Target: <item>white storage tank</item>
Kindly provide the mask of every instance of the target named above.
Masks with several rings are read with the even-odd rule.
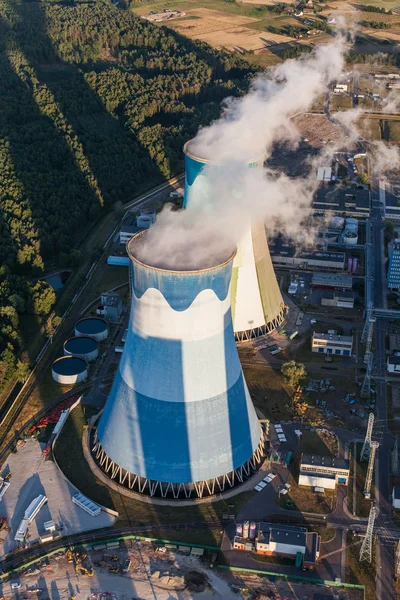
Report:
[[[153,224],[155,223],[156,219],[156,213],[155,209],[147,208],[140,210],[140,217],[152,218],[151,219]]]
[[[236,526],[236,536],[242,537],[243,533],[243,527],[242,523],[237,523]]]
[[[151,216],[147,215],[142,215],[141,213],[141,215],[137,217],[137,226],[138,228],[149,229],[153,223]]]
[[[76,356],[84,359],[88,362],[95,360],[98,356],[98,342],[94,339],[90,337],[86,336],[79,336],[68,339],[64,344],[64,356]]]
[[[102,341],[108,337],[109,333],[109,329],[107,323],[104,319],[93,317],[90,317],[79,320],[76,324],[75,327],[75,337],[87,336],[92,338],[98,342]]]
[[[346,229],[343,235],[343,243],[347,246],[352,246],[357,245],[358,241],[358,235],[357,231],[350,230],[346,228]]]
[[[250,523],[249,534],[249,538],[250,540],[254,540],[256,536],[256,529],[257,527],[256,522],[252,522]]]
[[[331,219],[330,227],[336,229],[343,229],[344,223],[344,219],[343,217],[335,216]]]
[[[88,366],[86,360],[73,356],[64,356],[53,361],[52,370],[52,375],[54,380],[59,383],[65,385],[70,385],[82,382],[86,380],[88,376]]]

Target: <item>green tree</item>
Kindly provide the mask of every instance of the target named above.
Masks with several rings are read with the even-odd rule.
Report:
[[[30,371],[30,365],[25,362],[21,360],[18,360],[16,366],[16,376],[19,382],[25,382],[29,375]]]
[[[304,364],[292,360],[283,364],[281,368],[281,372],[283,376],[286,383],[296,388],[307,376],[306,370]]]

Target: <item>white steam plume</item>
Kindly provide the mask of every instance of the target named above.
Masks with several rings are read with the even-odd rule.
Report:
[[[194,184],[192,197],[188,207],[179,213],[164,209],[135,252],[138,258],[150,264],[164,268],[187,270],[208,267],[226,259],[229,253],[233,251],[251,221],[264,221],[270,231],[281,231],[299,239],[304,233],[304,221],[309,214],[313,195],[317,187],[315,158],[310,176],[296,179],[270,169],[249,169],[246,163],[271,155],[274,144],[284,142],[294,145],[300,141],[300,135],[292,119],[293,115],[308,110],[317,97],[326,92],[330,83],[339,77],[343,69],[346,43],[342,35],[338,35],[332,43],[318,47],[311,54],[296,60],[289,60],[275,68],[268,76],[264,75],[254,81],[248,94],[241,98],[227,100],[221,118],[208,127],[201,129],[195,139],[190,142],[189,152],[201,158],[210,160]],[[319,164],[328,164],[337,147],[329,146],[319,157]]]

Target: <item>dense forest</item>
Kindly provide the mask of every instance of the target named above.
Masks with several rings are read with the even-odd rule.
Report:
[[[22,379],[27,368],[17,360],[24,341],[18,327],[19,315],[26,312],[46,316],[55,301],[55,295],[46,283],[36,281],[46,264],[76,266],[80,256],[74,247],[79,234],[117,201],[126,201],[146,187],[152,186],[182,170],[182,145],[200,127],[218,116],[222,98],[243,93],[254,70],[239,57],[212,49],[206,45],[188,40],[171,31],[148,23],[106,1],[70,2],[22,2],[18,0],[0,0],[0,199],[0,386],[18,372]]]

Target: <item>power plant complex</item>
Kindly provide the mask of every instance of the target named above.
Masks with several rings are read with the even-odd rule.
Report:
[[[231,276],[235,254],[226,257],[225,261],[212,267],[190,271],[171,270],[148,264],[138,259],[138,252],[147,234],[146,230],[132,237],[127,248],[132,270],[132,306],[124,352],[110,393],[92,440],[92,453],[99,467],[116,482],[134,491],[154,497],[169,498],[196,498],[210,496],[231,488],[247,479],[264,459],[264,436],[244,379],[236,347],[231,314]]]
[[[233,266],[231,293],[232,313],[235,338],[239,341],[249,340],[265,334],[279,327],[284,322],[286,310],[275,274],[269,251],[264,224],[260,223],[251,223],[239,243]],[[208,160],[193,154],[190,149],[191,141],[184,145],[185,165],[185,185],[184,208],[192,202],[196,202],[196,197],[202,184],[199,175],[207,164],[212,164],[217,168],[219,163],[212,163]],[[263,159],[256,161],[252,161],[247,164],[251,168],[263,167]]]

